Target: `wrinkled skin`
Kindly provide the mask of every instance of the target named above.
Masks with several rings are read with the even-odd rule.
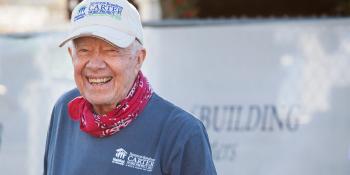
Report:
[[[126,48],[121,48],[112,45],[100,39],[93,37],[82,37],[74,40],[72,46],[68,48],[69,53],[72,59],[74,70],[74,76],[76,84],[82,96],[84,96],[93,106],[96,113],[101,114],[105,114],[111,111],[116,105],[120,101],[125,98],[131,87],[141,67],[146,55],[146,51],[142,46],[138,47],[135,47],[135,42]]]

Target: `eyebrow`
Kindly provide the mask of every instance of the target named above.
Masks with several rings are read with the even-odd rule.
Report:
[[[82,41],[78,42],[76,40],[72,40],[72,42],[75,47],[83,45],[84,47],[84,45],[88,45],[89,44],[85,44],[87,43]]]

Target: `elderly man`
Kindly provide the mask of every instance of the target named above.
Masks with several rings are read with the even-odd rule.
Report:
[[[73,9],[71,22],[72,26],[69,36],[60,46],[68,43],[68,51],[71,57],[74,68],[74,76],[77,88],[63,95],[54,106],[48,134],[44,162],[44,175],[108,175],[112,174],[125,175],[139,175],[144,174],[163,175],[216,175],[207,134],[204,127],[200,121],[178,107],[163,99],[153,92],[147,80],[140,70],[146,56],[146,51],[143,45],[143,31],[139,15],[135,7],[125,0],[84,0]]]

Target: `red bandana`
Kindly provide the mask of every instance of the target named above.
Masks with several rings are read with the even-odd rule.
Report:
[[[93,110],[92,104],[88,102],[85,98],[81,96],[77,97],[68,103],[68,110],[70,117],[74,120],[80,120],[80,129],[85,132],[96,137],[103,137],[110,136],[114,134],[124,128],[134,120],[140,113],[144,109],[150,98],[152,94],[152,90],[147,80],[140,71],[131,89],[126,98],[119,102],[115,108],[110,112],[104,115],[95,114]]]

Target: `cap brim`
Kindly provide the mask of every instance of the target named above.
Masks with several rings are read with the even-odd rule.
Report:
[[[135,37],[131,36],[119,31],[109,27],[101,26],[87,26],[72,31],[70,34],[59,46],[60,47],[64,46],[68,41],[73,40],[77,38],[89,36],[98,38],[103,40],[111,44],[119,47],[124,48],[128,47],[135,39]]]

